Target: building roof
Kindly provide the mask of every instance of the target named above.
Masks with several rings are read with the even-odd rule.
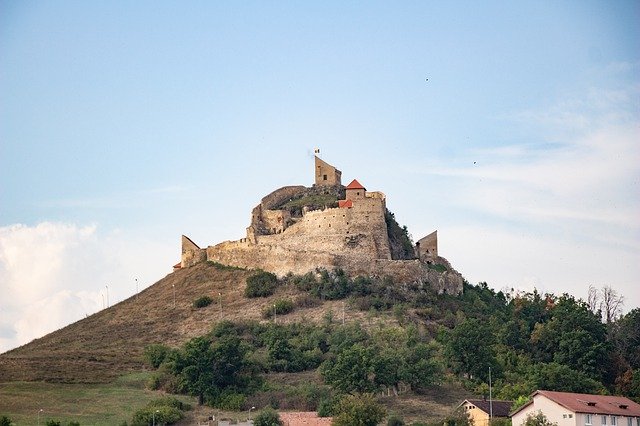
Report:
[[[355,179],[345,188],[349,190],[354,189],[360,189],[367,190]]]
[[[492,412],[494,417],[509,417],[509,414],[514,401],[496,400],[492,400],[490,405],[490,401],[485,399],[468,399],[464,401],[471,403],[479,409],[483,411],[488,414]]]
[[[338,200],[339,208],[349,208],[353,207],[353,201],[351,200]]]
[[[173,266],[173,269],[179,269],[183,266],[181,266],[181,262],[178,262],[177,264]]]
[[[512,415],[520,411],[533,403],[536,396],[542,396],[554,402],[575,413],[600,414],[633,417],[640,417],[640,405],[625,397],[619,396],[612,396],[572,393],[538,390],[531,395],[531,401],[512,413]]]
[[[332,417],[318,417],[317,412],[278,412],[279,416],[285,425],[289,426],[330,426],[332,422]]]

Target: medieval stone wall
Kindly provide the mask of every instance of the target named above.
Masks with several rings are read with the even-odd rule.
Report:
[[[269,244],[263,244],[257,245],[244,240],[232,242],[228,241],[206,248],[207,259],[227,265],[251,269],[261,269],[272,272],[279,276],[283,276],[289,273],[302,274],[319,267],[329,269],[335,268],[336,258],[332,253],[309,250],[292,250],[281,246]]]
[[[351,256],[361,256],[373,259],[391,259],[390,251],[384,217],[385,204],[383,199],[372,199],[359,200],[352,208],[333,208],[306,212],[302,218],[279,234],[275,235],[259,235],[256,239],[257,244],[276,245],[294,250],[303,250],[312,246],[315,250]]]

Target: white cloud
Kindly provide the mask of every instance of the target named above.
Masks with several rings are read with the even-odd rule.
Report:
[[[0,312],[0,352],[16,347],[72,322],[94,313],[101,308],[108,288],[110,303],[114,304],[135,293],[135,278],[139,278],[140,290],[161,278],[162,271],[169,272],[171,264],[179,256],[179,249],[173,241],[168,243],[147,240],[122,232],[114,231],[102,236],[95,225],[89,226],[45,222],[34,226],[17,224],[0,228]]]
[[[505,125],[518,129],[515,133],[527,133],[527,143],[468,149],[458,154],[454,165],[442,158],[425,167],[416,168],[417,172],[428,175],[442,183],[434,196],[444,204],[433,203],[444,219],[440,227],[441,253],[452,261],[471,282],[487,281],[495,288],[516,287],[531,291],[535,285],[540,290],[557,293],[568,292],[582,298],[590,284],[600,287],[609,284],[627,297],[627,310],[640,306],[640,293],[636,279],[640,272],[640,125],[639,111],[640,86],[634,85],[621,90],[586,90],[582,97],[562,101],[538,111],[525,111],[503,118]],[[453,209],[458,215],[446,214]]]

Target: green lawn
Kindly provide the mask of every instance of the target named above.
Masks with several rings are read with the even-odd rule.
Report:
[[[40,409],[40,424],[44,425],[48,419],[58,420],[65,426],[72,420],[84,425],[103,425],[116,426],[130,421],[134,412],[162,394],[158,392],[144,389],[144,385],[150,373],[137,373],[125,376],[110,384],[60,384],[40,382],[16,382],[0,383],[0,416],[6,415],[17,425],[33,426],[38,424],[38,414]],[[192,398],[181,396],[179,398],[193,405],[198,402]]]

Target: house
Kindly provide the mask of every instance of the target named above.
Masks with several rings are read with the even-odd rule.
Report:
[[[625,397],[584,394],[538,390],[531,395],[531,399],[528,403],[511,413],[512,425],[519,426],[524,424],[529,414],[535,414],[539,411],[543,413],[551,423],[555,423],[559,426],[640,426],[640,405]]]
[[[473,423],[474,426],[488,426],[490,422],[490,418],[508,418],[513,401],[477,399],[467,399],[461,403],[459,407],[463,407],[465,412]]]

